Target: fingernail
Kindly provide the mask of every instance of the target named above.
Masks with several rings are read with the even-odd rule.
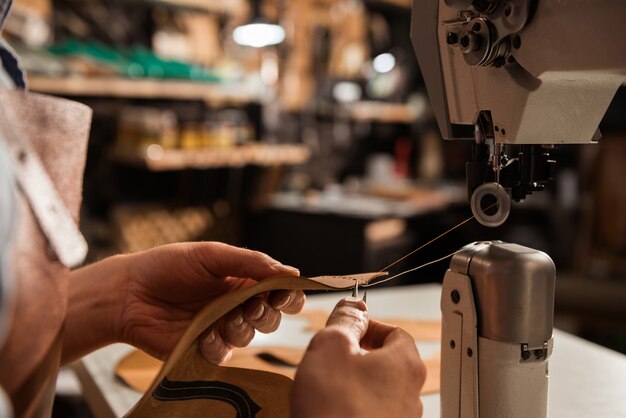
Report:
[[[299,276],[300,274],[300,273],[299,269],[292,266],[284,265],[284,267],[285,269],[290,271],[294,274]]]
[[[299,269],[296,268],[288,265],[283,264],[279,262],[272,263],[272,267],[276,270],[286,271],[290,273],[291,274],[298,275],[300,274]]]
[[[340,301],[339,305],[353,307],[365,312],[366,310],[367,312],[367,307],[364,301],[355,297],[348,297]]]
[[[233,323],[236,327],[240,327],[244,322],[244,319],[242,315],[240,315],[242,314],[238,315],[233,319]]]
[[[253,320],[259,320],[263,315],[265,311],[265,307],[263,303],[259,303],[255,310],[254,310],[250,316],[250,319]]]
[[[292,292],[290,292],[288,296],[280,303],[276,305],[276,309],[280,310],[281,309],[285,307],[291,302],[292,298]]]
[[[205,342],[208,344],[210,344],[214,343],[216,338],[215,331],[211,331],[205,338]]]

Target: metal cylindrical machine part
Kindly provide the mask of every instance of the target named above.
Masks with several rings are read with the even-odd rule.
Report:
[[[442,299],[442,366],[441,374],[442,418],[470,417],[479,418],[545,418],[547,414],[548,376],[548,361],[552,348],[555,267],[549,256],[542,252],[518,245],[495,241],[470,243],[453,257],[443,282]]]
[[[555,266],[550,257],[543,252],[519,245],[497,241],[473,243],[467,246],[451,260],[450,269],[459,273],[468,275],[471,279],[478,319],[478,336],[501,342],[527,344],[532,348],[542,347],[544,342],[552,337],[554,310]]]
[[[552,350],[552,339],[549,340],[547,356],[537,359],[533,352],[527,360],[520,360],[520,345],[498,342],[486,338],[478,337],[479,354],[478,363],[479,383],[478,393],[480,418],[547,418],[548,382],[548,362],[547,357]]]

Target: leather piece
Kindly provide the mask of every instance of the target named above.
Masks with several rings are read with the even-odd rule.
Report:
[[[305,351],[303,347],[261,346],[259,347],[248,347],[235,349],[231,358],[221,366],[265,371],[282,375],[294,379],[296,368],[300,362]],[[164,363],[140,350],[134,350],[118,362],[114,374],[130,387],[141,393],[148,391]],[[263,360],[269,357],[276,358],[276,362]],[[274,363],[283,363],[290,366],[284,366]]]
[[[441,320],[419,320],[403,318],[376,318],[383,322],[397,326],[408,332],[416,341],[440,341],[441,337]],[[320,310],[313,310],[311,311],[303,311],[300,315],[305,317],[308,321],[305,330],[315,333],[324,328],[329,315],[328,312]]]
[[[231,358],[221,366],[226,367],[259,370],[282,375],[291,379],[295,378],[296,367],[300,362],[306,350],[301,347],[297,348],[282,346],[259,346],[236,349]],[[139,350],[134,350],[121,360],[116,367],[115,375],[130,387],[141,393],[148,391],[162,366],[163,362]],[[427,372],[426,380],[420,394],[438,393],[440,389],[440,370],[441,358],[438,351],[434,356],[423,359]],[[267,361],[268,357],[272,357],[278,361]],[[285,366],[281,364],[290,365],[294,366]]]
[[[0,352],[0,382],[14,402],[20,405],[28,405],[28,412],[23,408],[16,410],[16,417],[35,417],[45,413],[48,396],[43,396],[55,382],[50,376],[54,376],[60,360],[60,347],[56,346],[65,316],[67,299],[67,270],[49,256],[47,243],[23,193],[19,192],[14,244],[11,269],[16,280],[16,302],[7,342]],[[0,89],[0,102],[5,109],[10,109],[15,132],[20,133],[20,139],[28,142],[38,155],[66,206],[78,223],[82,191],[82,181],[91,116],[91,111],[84,105],[62,99],[14,90]],[[40,399],[43,409],[36,407]]]
[[[217,366],[206,361],[199,351],[197,338],[206,329],[238,305],[259,294],[274,290],[345,290],[353,287],[356,281],[363,284],[387,273],[369,273],[351,276],[326,276],[311,278],[288,276],[280,276],[267,279],[247,288],[225,294],[210,303],[198,313],[177,344],[149,389],[135,406],[124,416],[130,418],[187,417],[204,417],[209,410],[212,417],[236,417],[236,410],[227,403],[204,399],[194,399],[175,401],[162,401],[155,398],[154,392],[165,379],[178,382],[215,381],[225,382],[240,387],[261,409],[255,417],[289,418],[289,393],[293,380],[281,375],[255,370]]]
[[[302,347],[272,346],[255,346],[236,349],[230,359],[221,366],[257,370],[280,374],[293,380],[298,365],[301,361],[306,349]],[[115,374],[130,387],[141,393],[147,392],[162,366],[163,362],[139,350],[134,350],[122,359],[118,364],[115,370]],[[380,318],[381,321],[398,326],[406,331],[417,341],[439,342],[441,338],[441,320],[421,320],[402,318]],[[440,355],[439,350],[434,356],[424,359],[427,371],[427,377],[421,393],[426,394],[439,392],[440,386]],[[304,330],[314,334],[325,327],[330,312],[320,310],[302,311],[297,317],[307,319]]]

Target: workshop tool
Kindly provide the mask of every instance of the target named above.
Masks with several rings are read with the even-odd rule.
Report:
[[[555,279],[555,265],[545,253],[515,244],[494,241],[471,243],[453,256],[443,281],[441,301],[442,318],[441,363],[441,417],[508,418],[539,418],[547,416],[548,381],[548,359],[552,352],[552,342]]]
[[[549,155],[557,144],[587,144],[597,142],[600,137],[598,126],[617,90],[626,79],[626,55],[623,44],[626,34],[626,3],[622,0],[571,1],[549,0],[413,0],[411,38],[435,117],[443,138],[473,140],[473,156],[466,166],[467,189],[473,213],[481,224],[494,227],[504,223],[510,211],[510,199],[520,202],[533,192],[542,190],[554,176],[556,161]],[[499,203],[495,212],[486,211],[484,203],[490,199]]]
[[[542,190],[554,176],[556,163],[549,154],[557,144],[589,144],[600,140],[598,126],[617,90],[626,79],[626,54],[622,45],[626,35],[626,3],[621,0],[573,1],[546,0],[412,0],[411,39],[439,128],[443,138],[472,140],[472,160],[466,164],[467,189],[473,214],[481,224],[492,227],[503,225],[510,212],[510,199],[520,202],[533,192]],[[498,242],[472,243],[454,255],[444,280],[441,304],[443,317],[441,414],[442,418],[475,417],[523,417],[540,418],[547,416],[547,362],[552,349],[552,331],[555,266],[547,255],[524,247]],[[488,207],[490,201],[496,204],[495,212]]]

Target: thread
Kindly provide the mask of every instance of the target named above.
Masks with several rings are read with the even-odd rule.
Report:
[[[465,224],[475,219],[475,216],[471,216],[434,238],[393,262],[379,271],[382,272],[388,269],[436,241]],[[401,272],[392,276],[376,282],[361,286],[365,288],[378,285],[395,279],[409,273],[444,260],[452,256],[461,251],[460,249],[445,256],[425,263],[419,266]],[[485,211],[490,209],[499,204],[496,202],[488,207]]]

